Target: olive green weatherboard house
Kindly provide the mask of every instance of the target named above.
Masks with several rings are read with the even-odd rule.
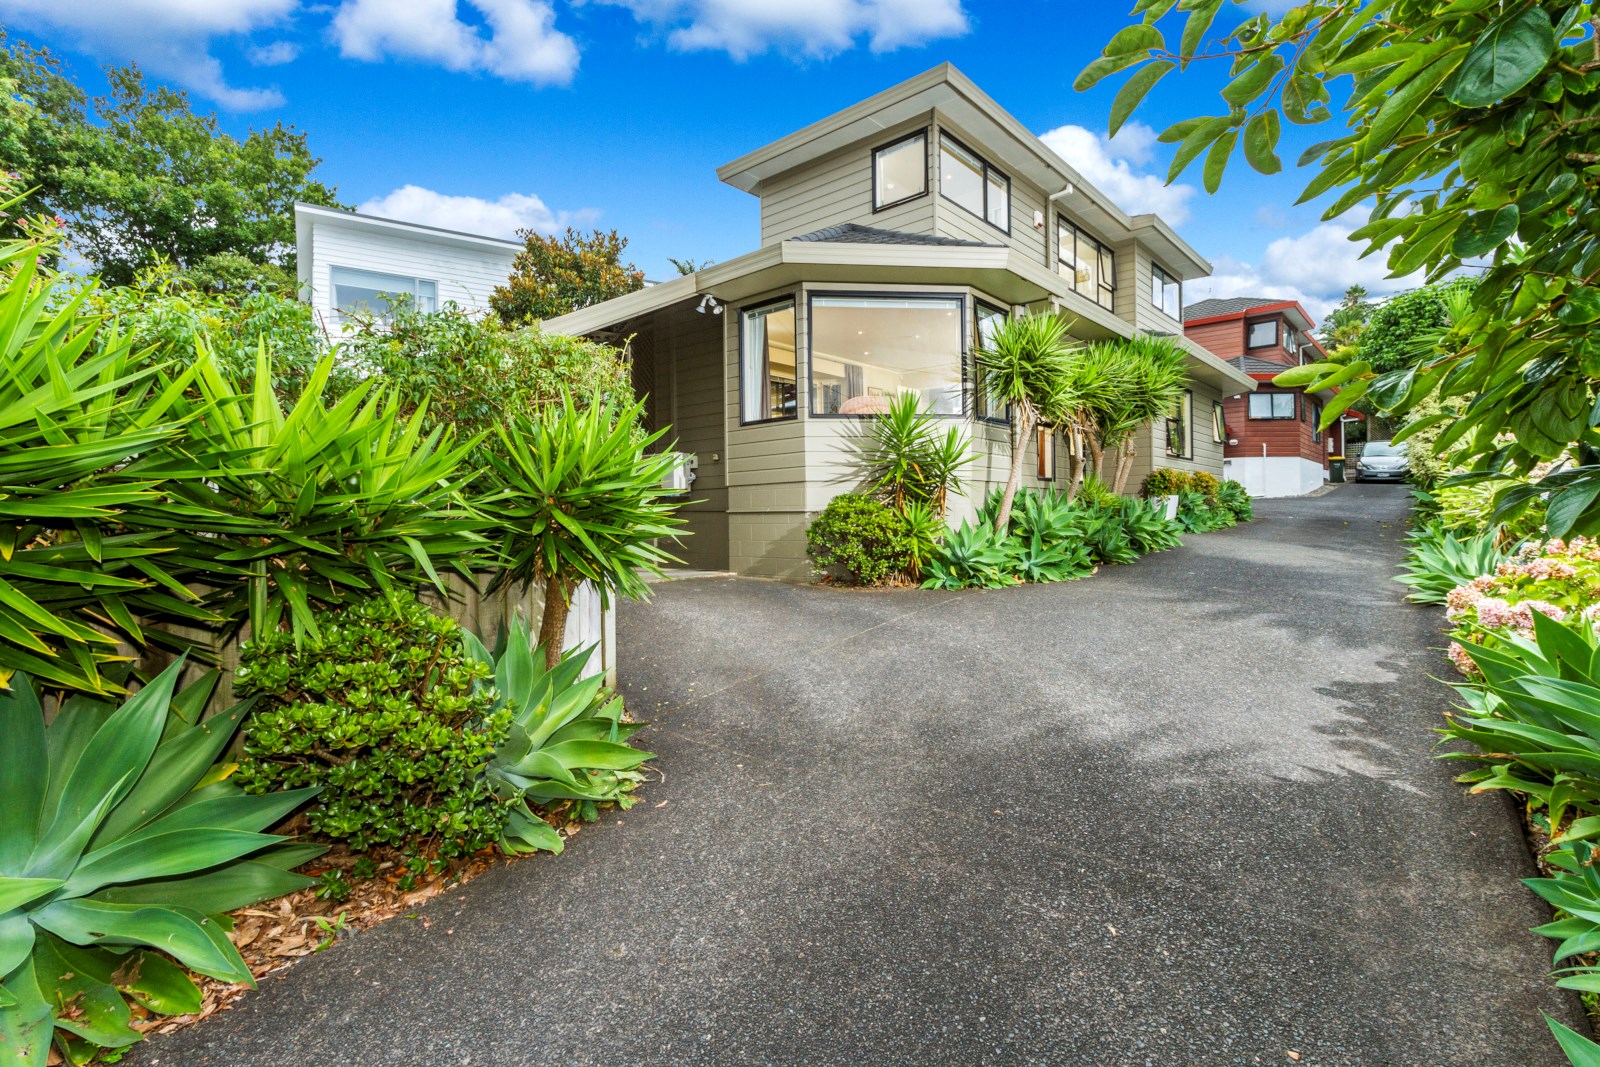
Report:
[[[1140,433],[1133,485],[1154,465],[1222,473],[1222,427],[1212,416],[1223,396],[1254,390],[1254,380],[1183,336],[1181,285],[1210,273],[1210,266],[1158,216],[1126,214],[956,69],[946,63],[719,168],[718,178],[760,199],[761,248],[751,253],[545,322],[549,331],[632,343],[637,391],[649,397],[650,419],[668,425],[695,466],[687,538],[680,553],[692,567],[792,579],[809,575],[804,528],[832,497],[857,487],[863,423],[905,390],[920,393],[925,406],[967,427],[977,457],[956,514],[969,511],[1008,471],[1009,447],[1004,412],[987,412],[973,390],[973,348],[1004,317],[1055,308],[1073,317],[1073,335],[1087,340],[1147,333],[1169,335],[1189,353],[1190,389],[1177,412]],[[1066,441],[1047,429],[1028,444],[1027,483],[1046,486],[1067,469]]]

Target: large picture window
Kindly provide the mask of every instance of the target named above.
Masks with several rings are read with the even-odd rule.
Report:
[[[875,210],[891,207],[927,193],[928,178],[927,133],[918,132],[877,149],[873,152],[873,205]]]
[[[980,302],[975,302],[973,350],[990,346],[997,332],[1009,317],[1007,312]],[[973,384],[973,413],[977,418],[1004,421],[1008,418],[1003,405],[996,406],[988,395],[978,387],[979,376],[974,356],[969,371],[969,379]]]
[[[962,357],[964,300],[960,297],[876,296],[834,294],[811,298],[810,341],[811,411],[818,415],[873,415],[887,410],[894,396],[913,391],[921,397],[924,409],[941,415],[963,415]]]
[[[1112,250],[1079,228],[1064,216],[1057,216],[1057,233],[1058,273],[1070,280],[1074,291],[1108,309],[1113,309],[1116,287],[1115,255]]]
[[[1009,178],[948,135],[940,134],[940,195],[1004,231],[1009,231]]]
[[[750,423],[796,418],[798,413],[795,304],[791,299],[742,311],[740,350],[741,423]]]
[[[1158,265],[1152,264],[1150,297],[1152,304],[1170,317],[1176,319],[1181,318],[1181,282]]]
[[[434,280],[335,266],[331,270],[334,309],[342,316],[372,316],[382,320],[390,317],[395,306],[405,299],[419,312],[430,313],[437,310],[437,284]]]
[[[1248,418],[1253,419],[1272,419],[1293,420],[1296,416],[1295,393],[1264,392],[1250,393],[1248,400]]]

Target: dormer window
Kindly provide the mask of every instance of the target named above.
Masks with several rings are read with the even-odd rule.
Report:
[[[1010,202],[1010,179],[946,133],[940,133],[940,192],[942,196],[1001,230],[1009,232]]]
[[[1251,323],[1248,326],[1248,347],[1253,348],[1271,347],[1277,345],[1279,337],[1278,322],[1275,318]]]
[[[873,154],[873,206],[875,211],[895,206],[926,194],[928,190],[928,142],[926,131],[918,131],[875,150]]]

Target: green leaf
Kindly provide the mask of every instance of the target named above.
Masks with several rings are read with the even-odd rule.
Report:
[[[1545,1015],[1546,1022],[1572,1067],[1600,1067],[1600,1046],[1550,1017]]]
[[[1121,55],[1096,59],[1086,66],[1073,82],[1074,91],[1086,91],[1111,74],[1118,72],[1143,60],[1146,54],[1136,51]]]
[[[61,879],[39,878],[21,878],[0,876],[0,915],[26,904],[60,888],[64,883]],[[0,966],[0,974],[5,973],[6,968]]]
[[[1551,537],[1566,537],[1583,514],[1594,504],[1596,497],[1600,495],[1600,478],[1592,478],[1555,491],[1549,498],[1546,516],[1546,524]]]
[[[0,1050],[7,1052],[7,1067],[45,1067],[50,1053],[54,1016],[50,1003],[41,993],[33,965],[30,959],[16,970],[4,976],[6,984],[0,987],[0,993],[10,994],[10,1001],[0,1001]]]
[[[1103,49],[1103,55],[1111,57],[1144,52],[1165,47],[1164,37],[1160,30],[1150,24],[1139,23],[1129,25],[1115,33]]]
[[[1215,194],[1220,186],[1221,179],[1238,136],[1237,131],[1229,131],[1216,140],[1208,152],[1203,171],[1203,184],[1208,194]]]
[[[1520,212],[1515,204],[1507,204],[1492,212],[1486,211],[1475,212],[1467,217],[1455,234],[1452,249],[1454,255],[1465,260],[1487,255],[1516,233]]]
[[[206,927],[216,928],[215,922],[196,910],[111,904],[85,900],[68,900],[55,902],[32,914],[35,924],[72,943],[143,946],[163,950],[196,972],[230,982],[255,983],[236,949],[223,950]]]
[[[1186,62],[1198,54],[1204,43],[1205,36],[1213,23],[1218,12],[1222,6],[1223,0],[1203,0],[1192,7],[1185,22],[1180,44],[1180,54]]]
[[[1284,67],[1284,60],[1274,53],[1257,58],[1221,90],[1221,95],[1225,101],[1234,107],[1244,107],[1266,91],[1272,80]]]
[[[30,679],[24,674],[11,678],[11,688],[0,693],[0,765],[0,874],[19,874],[36,841],[46,791],[48,766],[43,712]]]
[[[1445,87],[1445,96],[1458,106],[1476,108],[1489,107],[1527,85],[1545,69],[1555,49],[1555,37],[1549,19],[1539,6],[1522,6],[1490,25],[1471,48],[1455,75]]]
[[[1109,118],[1109,135],[1114,137],[1150,90],[1159,80],[1176,67],[1173,61],[1162,61],[1145,65],[1129,78],[1114,98]]]
[[[1269,110],[1254,116],[1246,126],[1243,142],[1245,157],[1253,168],[1263,174],[1275,174],[1282,170],[1282,163],[1275,151],[1280,133],[1278,113],[1274,110]]]

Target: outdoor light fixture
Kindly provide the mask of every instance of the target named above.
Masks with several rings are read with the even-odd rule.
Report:
[[[706,313],[709,308],[713,314],[718,315],[723,314],[723,307],[713,296],[706,294],[702,298],[697,308],[697,312],[702,314]]]

